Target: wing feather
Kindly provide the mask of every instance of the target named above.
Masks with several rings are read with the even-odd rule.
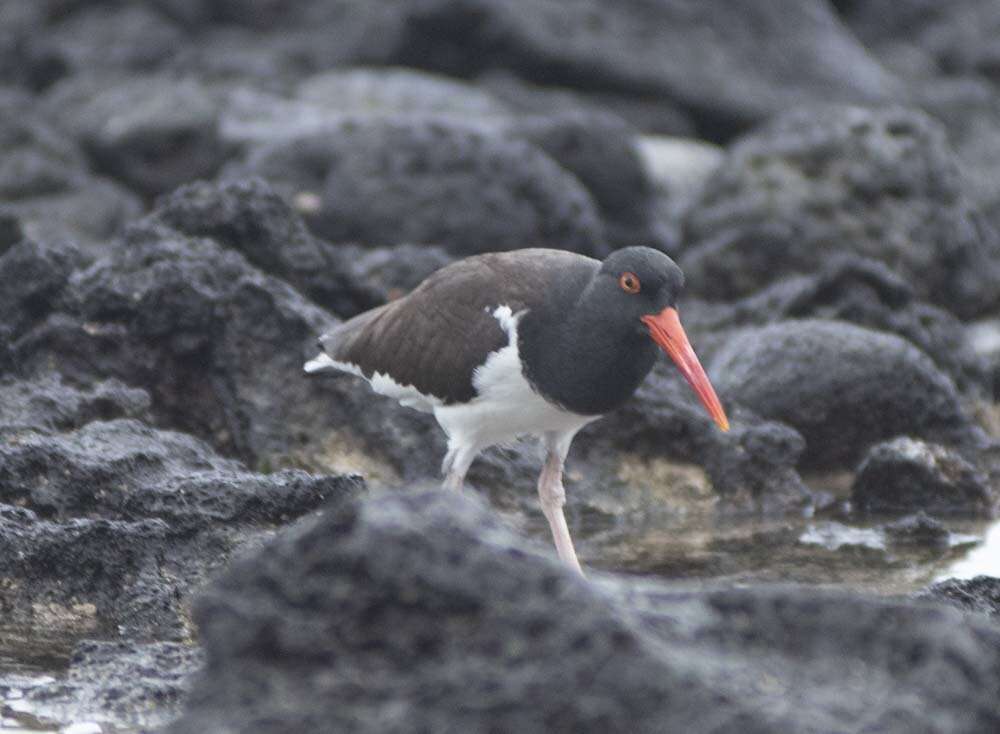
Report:
[[[492,314],[497,307],[507,305],[514,312],[539,308],[550,288],[564,278],[578,280],[600,266],[597,260],[558,250],[536,249],[476,256],[459,261],[432,274],[409,295],[359,315],[335,327],[319,340],[325,352],[335,361],[356,366],[369,379],[376,373],[386,374],[399,384],[411,386],[424,395],[434,396],[446,404],[466,402],[476,397],[472,381],[473,371],[485,362],[488,356],[506,345],[509,337]]]

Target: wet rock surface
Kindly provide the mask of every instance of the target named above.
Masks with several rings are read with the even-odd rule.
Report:
[[[945,602],[967,611],[984,614],[995,619],[1000,617],[1000,579],[988,576],[978,576],[968,580],[951,579],[935,584],[917,594],[918,598]]]
[[[875,446],[869,451],[858,469],[852,491],[852,501],[862,510],[871,512],[917,509],[935,513],[976,514],[992,515],[995,511],[996,499],[990,489],[987,477],[957,453],[942,446],[904,437]]]
[[[128,733],[164,726],[178,711],[205,642],[208,663],[175,730],[517,730],[973,732],[997,729],[995,503],[1000,480],[1000,237],[1000,109],[993,2],[579,2],[451,0],[263,2],[0,0],[0,694],[2,722],[53,730],[90,721]],[[405,294],[436,269],[466,254],[538,245],[597,255],[626,244],[653,245],[678,259],[688,278],[679,311],[733,423],[730,433],[717,432],[674,367],[663,358],[629,404],[580,431],[567,460],[568,521],[591,582],[571,578],[555,563],[535,489],[542,452],[529,441],[489,450],[471,467],[466,498],[434,494],[447,441],[432,419],[375,396],[353,376],[302,376],[318,334],[336,322]],[[190,599],[204,592],[194,624]],[[356,505],[362,485],[376,496]]]
[[[11,581],[2,591],[6,623],[67,625],[87,632],[166,639],[188,638],[186,608],[188,592],[248,539],[329,502],[360,490],[359,478],[312,476],[299,471],[284,471],[269,475],[252,474],[236,461],[220,457],[205,444],[187,435],[154,429],[134,419],[94,420],[66,432],[45,432],[41,431],[5,426],[0,454],[0,500],[3,504],[3,576]],[[109,393],[103,404],[128,411],[137,397],[126,393],[116,406],[114,384],[93,391]],[[34,395],[46,394],[48,403],[68,392],[57,380],[35,385]],[[82,419],[90,395],[84,393],[75,418]]]
[[[190,686],[190,678],[202,665],[202,651],[193,645],[166,642],[144,643],[85,641],[76,646],[71,656],[67,674],[60,680],[28,685],[23,688],[0,685],[5,697],[4,715],[15,722],[25,717],[24,723],[38,723],[42,729],[51,723],[73,719],[120,728],[140,728],[147,731],[162,726],[173,718]],[[137,669],[142,671],[142,677],[135,676]]]
[[[999,723],[994,704],[998,629],[945,607],[916,607],[870,598],[785,588],[691,592],[611,579],[585,582],[513,538],[480,503],[435,492],[385,496],[295,527],[252,558],[237,563],[198,601],[197,612],[208,663],[181,719],[168,732],[275,730],[331,725],[368,730],[402,728],[455,730],[493,726],[545,732],[557,724],[578,731],[617,729],[656,731],[677,727],[700,731],[826,731],[833,727],[908,732],[917,721],[933,721],[950,731],[977,731]],[[791,695],[800,703],[793,710],[777,704]],[[353,671],[371,671],[360,686]],[[831,691],[851,689],[846,698]]]

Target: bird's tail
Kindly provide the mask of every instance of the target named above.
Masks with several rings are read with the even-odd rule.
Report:
[[[308,361],[304,365],[304,371],[309,374],[330,370],[339,371],[339,368],[332,358],[324,352],[322,352],[314,358]]]

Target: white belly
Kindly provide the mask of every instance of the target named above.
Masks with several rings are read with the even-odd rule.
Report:
[[[465,447],[468,451],[511,442],[523,435],[541,436],[550,432],[571,438],[580,428],[599,417],[576,414],[547,401],[533,389],[522,373],[518,348],[517,325],[521,314],[513,314],[509,306],[501,306],[491,312],[508,335],[508,345],[488,355],[486,362],[475,370],[472,382],[477,394],[470,403],[446,405],[437,397],[423,394],[411,385],[401,385],[385,374],[377,373],[366,379],[376,393],[398,400],[403,406],[432,413],[448,435],[450,445]],[[312,372],[333,369],[364,377],[357,365],[335,361],[324,353],[305,364],[305,371]]]
[[[509,307],[501,306],[492,313],[509,335],[508,345],[488,356],[487,361],[474,371],[473,384],[478,396],[464,405],[435,406],[433,413],[453,444],[483,447],[510,442],[523,435],[542,435],[548,432],[571,435],[600,416],[585,416],[568,411],[548,401],[535,391],[523,375],[518,349],[517,330],[518,315],[513,315]]]

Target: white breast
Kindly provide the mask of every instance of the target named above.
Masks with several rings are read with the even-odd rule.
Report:
[[[510,306],[499,306],[492,313],[508,336],[508,344],[499,350],[490,354],[485,363],[475,370],[472,381],[478,396],[468,403],[448,406],[440,405],[434,409],[434,416],[455,444],[483,447],[510,442],[522,435],[541,435],[547,432],[571,435],[600,416],[585,416],[568,411],[548,401],[535,391],[524,377],[518,348],[517,325],[524,313],[513,314]]]

